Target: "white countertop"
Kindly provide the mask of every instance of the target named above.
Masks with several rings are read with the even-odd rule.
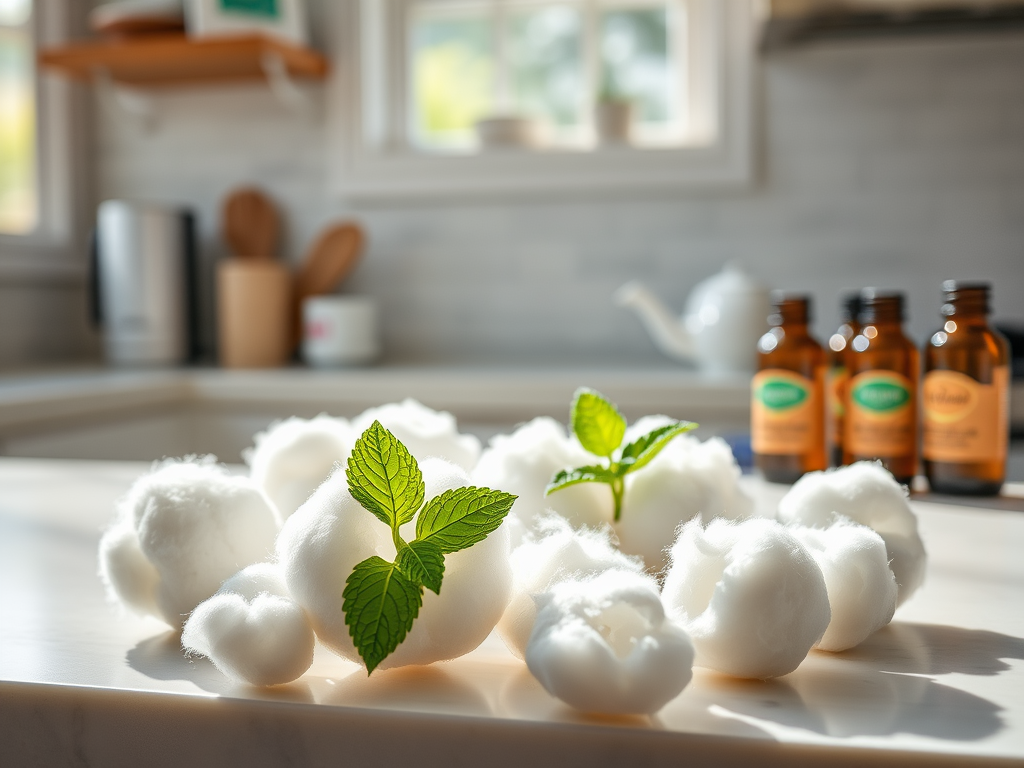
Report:
[[[124,615],[106,602],[96,572],[96,543],[116,501],[145,464],[0,459],[0,765],[349,765],[360,766],[555,765],[559,766],[704,765],[879,765],[1024,764],[1024,514],[915,502],[930,559],[925,588],[898,611],[895,622],[853,651],[842,654],[812,653],[796,672],[772,682],[737,681],[698,669],[692,684],[653,718],[589,718],[549,697],[493,637],[473,653],[451,663],[365,675],[358,667],[319,650],[312,670],[290,686],[264,691],[232,685],[204,660],[183,658],[176,637],[157,622]],[[769,503],[779,488],[758,486],[762,502]]]

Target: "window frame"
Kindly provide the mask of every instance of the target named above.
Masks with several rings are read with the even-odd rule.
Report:
[[[85,251],[83,234],[86,230],[85,212],[88,199],[84,169],[92,135],[85,93],[76,91],[66,79],[49,74],[37,66],[35,72],[36,128],[36,155],[38,210],[36,226],[25,234],[0,233],[0,279],[23,278],[81,279],[85,271]],[[31,21],[36,57],[40,49],[68,40],[77,18],[68,0],[34,0]]]
[[[687,0],[690,23],[689,42],[693,47],[688,85],[691,95],[691,132],[712,137],[702,143],[668,147],[599,147],[586,151],[563,149],[492,151],[469,154],[424,153],[411,147],[407,140],[406,39],[402,0],[347,0],[337,18],[339,37],[338,65],[328,93],[331,192],[351,201],[478,196],[499,197],[547,194],[641,190],[689,190],[747,186],[753,178],[752,82],[754,62],[755,15],[752,0]]]

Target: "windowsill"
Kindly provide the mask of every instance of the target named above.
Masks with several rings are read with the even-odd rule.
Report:
[[[355,3],[339,18],[345,43],[329,92],[332,142],[330,190],[344,200],[381,202],[446,198],[514,198],[523,196],[596,195],[629,191],[706,190],[748,187],[754,178],[752,100],[754,21],[748,0],[717,0],[707,5],[707,56],[702,65],[709,74],[698,89],[702,94],[689,135],[709,138],[705,142],[673,147],[603,146],[587,151],[567,147],[492,151],[464,154],[424,153],[409,149],[394,113],[402,91],[388,71],[387,44],[382,42],[378,50],[361,51],[360,44],[369,45],[361,19]]]

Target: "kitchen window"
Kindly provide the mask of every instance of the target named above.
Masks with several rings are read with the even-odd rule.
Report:
[[[334,120],[336,188],[343,196],[360,198],[642,188],[701,187],[743,183],[750,178],[750,75],[754,18],[751,0],[363,0],[349,3],[344,20],[345,43],[331,100]]]
[[[32,9],[30,0],[0,0],[0,233],[23,235],[35,229],[38,218],[38,205],[36,127],[35,74],[34,60],[35,48],[32,27]]]
[[[0,0],[0,275],[58,277],[62,279],[81,274],[81,245],[75,238],[81,232],[85,198],[83,167],[88,153],[88,133],[83,105],[79,103],[85,94],[73,95],[69,84],[47,76],[36,67],[37,49],[66,39],[79,4],[64,0]]]

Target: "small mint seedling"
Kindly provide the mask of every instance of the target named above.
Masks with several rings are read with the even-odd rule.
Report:
[[[444,555],[475,545],[500,526],[517,496],[488,488],[466,487],[449,490],[424,503],[425,485],[417,461],[396,437],[376,421],[358,439],[349,458],[346,474],[350,493],[357,502],[390,528],[397,553],[394,563],[375,556],[358,563],[346,581],[342,607],[352,640],[370,673],[397,648],[410,631],[422,605],[424,587],[440,595],[445,569]],[[416,518],[416,539],[404,542],[398,528]]]
[[[545,495],[584,482],[606,483],[611,487],[614,503],[614,521],[620,521],[626,475],[642,468],[655,458],[672,439],[699,426],[694,422],[678,421],[658,428],[627,444],[622,445],[626,430],[626,421],[614,404],[593,389],[581,388],[575,393],[570,416],[571,429],[586,450],[602,459],[606,462],[557,472],[546,488]]]

